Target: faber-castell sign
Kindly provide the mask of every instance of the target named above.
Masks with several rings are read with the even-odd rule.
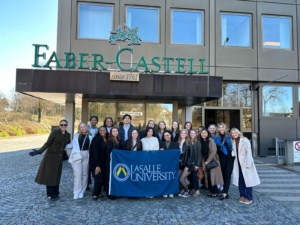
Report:
[[[139,80],[139,73],[133,72],[110,72],[110,80],[119,81],[133,81],[138,82]]]
[[[173,72],[177,73],[198,74],[207,74],[210,72],[204,70],[205,59],[201,58],[197,61],[200,61],[200,67],[194,69],[194,58],[178,57],[178,58],[162,56],[164,57],[156,56],[152,57],[150,61],[146,61],[145,56],[140,56],[138,62],[134,66],[131,60],[130,68],[123,65],[121,59],[123,54],[131,53],[131,58],[133,58],[134,52],[132,48],[122,48],[117,51],[115,61],[107,61],[102,53],[90,53],[82,52],[78,53],[70,52],[64,52],[64,65],[62,63],[54,50],[48,58],[45,52],[41,52],[41,48],[49,49],[48,45],[42,44],[33,44],[34,48],[34,62],[33,67],[41,67],[50,68],[50,63],[56,63],[56,68],[75,69],[104,70],[106,70],[115,63],[119,70],[122,71],[160,73],[169,73]],[[116,27],[115,31],[112,31],[109,40],[110,44],[115,45],[117,41],[127,41],[128,46],[135,45],[141,45],[142,39],[137,35],[138,27],[130,28],[124,23],[124,30],[121,25]],[[170,71],[170,63],[176,61],[177,61],[177,71]],[[39,64],[40,57],[47,61],[44,66]],[[165,71],[161,71],[161,66],[165,64]]]
[[[194,67],[194,63],[195,59],[193,58],[180,57],[176,58],[169,56],[153,56],[150,61],[146,61],[145,56],[140,56],[137,64],[133,65],[130,67],[123,65],[121,59],[123,54],[129,53],[134,55],[134,50],[131,48],[122,48],[116,52],[115,62],[105,60],[105,56],[100,53],[91,53],[81,52],[77,53],[73,52],[64,52],[65,57],[61,61],[54,50],[50,56],[41,50],[44,48],[48,50],[49,46],[45,44],[33,44],[34,48],[34,63],[31,65],[34,67],[39,67],[50,68],[50,64],[54,63],[56,68],[74,69],[97,70],[107,70],[108,65],[110,66],[115,63],[117,67],[120,71],[145,72],[160,73],[162,65],[165,64],[166,66],[164,73],[171,73],[170,67],[170,63],[175,61],[177,65],[177,69],[174,73],[201,74],[207,74],[210,72],[204,70],[205,61],[204,57],[197,60],[200,61],[200,65],[198,68]],[[46,65],[40,65],[38,60],[42,59],[46,60]]]

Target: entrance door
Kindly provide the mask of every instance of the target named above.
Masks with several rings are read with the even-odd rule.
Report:
[[[241,127],[241,119],[240,110],[238,109],[230,110],[232,109],[204,109],[205,123],[205,127],[207,127],[211,124],[216,124],[220,122],[224,122],[226,124],[227,128],[232,128],[234,127],[239,129],[240,131]]]

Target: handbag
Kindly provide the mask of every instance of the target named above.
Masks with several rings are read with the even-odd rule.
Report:
[[[69,159],[69,157],[66,150],[64,150],[63,157],[63,159],[64,161]]]
[[[219,165],[216,160],[211,160],[206,166],[206,170],[209,170],[218,166]]]
[[[81,152],[85,142],[87,136],[86,136],[82,145],[82,147],[80,151],[78,152],[73,153],[72,156],[72,162],[77,162],[83,159],[82,158]]]
[[[198,179],[202,180],[204,178],[204,174],[203,167],[199,167],[197,173]]]
[[[72,162],[77,162],[83,159],[82,158],[81,152],[76,152],[72,154]]]

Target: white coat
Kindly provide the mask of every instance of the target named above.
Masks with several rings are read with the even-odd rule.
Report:
[[[74,162],[72,160],[72,155],[76,152],[80,152],[81,148],[80,150],[78,139],[79,138],[79,134],[78,133],[74,134],[74,135],[71,146],[68,147],[71,148],[72,148],[68,162],[71,163],[80,163],[80,161]],[[89,137],[90,143],[91,143],[93,136],[89,135]]]
[[[241,137],[239,142],[238,151],[238,155],[237,153],[235,140],[233,140],[232,145],[235,155],[236,156],[234,161],[233,174],[233,184],[237,186],[238,186],[239,180],[239,175],[238,158],[240,163],[246,187],[252,187],[260,184],[260,180],[256,169],[252,155],[251,145],[249,140],[247,138],[243,137]]]

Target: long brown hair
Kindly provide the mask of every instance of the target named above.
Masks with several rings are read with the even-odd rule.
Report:
[[[118,144],[119,144],[119,132],[118,128],[114,126],[114,127],[111,128],[109,136],[109,139],[113,141],[113,143]],[[112,131],[115,129],[118,130],[118,133],[117,137],[115,137],[112,135]]]

